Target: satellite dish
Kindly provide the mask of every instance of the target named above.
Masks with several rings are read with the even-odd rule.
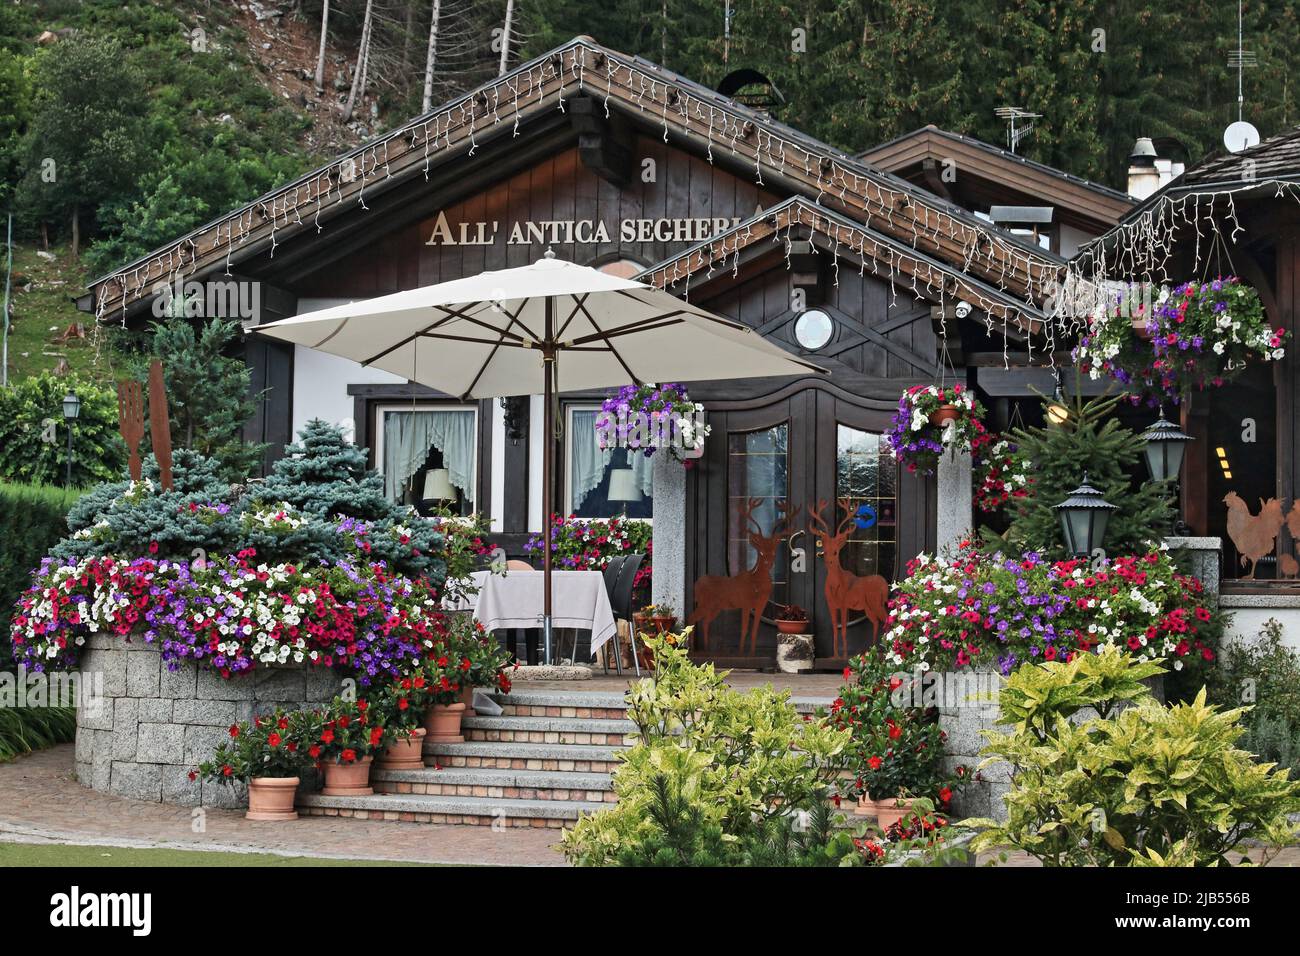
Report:
[[[1231,152],[1235,153],[1256,145],[1260,142],[1260,136],[1258,131],[1251,123],[1239,120],[1230,124],[1226,129],[1223,136],[1225,147]]]

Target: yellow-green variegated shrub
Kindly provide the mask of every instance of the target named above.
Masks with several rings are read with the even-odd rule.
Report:
[[[858,862],[862,857],[847,834],[833,834],[824,826],[818,840],[809,839],[798,815],[824,813],[849,735],[817,721],[805,721],[789,702],[789,694],[769,687],[742,693],[731,689],[713,666],[691,664],[681,638],[674,647],[663,638],[648,638],[656,663],[655,674],[630,687],[628,717],[637,725],[636,740],[613,777],[618,803],[592,816],[585,817],[563,835],[563,851],[572,862],[582,865],[640,864],[705,865],[752,863],[762,858],[772,842],[796,841],[793,853],[806,862],[810,853],[821,862]]]
[[[1006,800],[1008,821],[972,820],[965,823],[982,829],[971,849],[1017,848],[1049,865],[1146,866],[1222,865],[1233,862],[1228,854],[1246,840],[1277,847],[1292,841],[1298,832],[1287,816],[1300,811],[1300,786],[1270,764],[1261,764],[1235,745],[1244,732],[1240,719],[1245,709],[1222,711],[1206,704],[1204,689],[1193,702],[1165,707],[1139,682],[1160,668],[1117,653],[1081,654],[1072,661],[1022,666],[1007,680],[1000,697],[1000,721],[1013,727],[1011,734],[987,732],[986,764],[1000,759],[1012,765],[1014,774]]]

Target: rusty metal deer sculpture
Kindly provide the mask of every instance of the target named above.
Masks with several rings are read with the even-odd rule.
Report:
[[[840,561],[840,554],[856,525],[856,512],[850,499],[839,499],[839,505],[846,513],[835,532],[831,532],[830,525],[822,515],[830,502],[820,499],[815,510],[810,512],[810,522],[823,550],[826,573],[824,593],[831,615],[833,627],[833,656],[847,658],[847,627],[849,611],[862,610],[873,625],[874,637],[879,638],[887,613],[889,582],[880,575],[860,576],[844,569]],[[829,518],[834,522],[834,511]]]
[[[700,627],[701,650],[708,650],[709,626],[722,611],[740,610],[740,653],[744,655],[747,636],[750,656],[755,653],[761,615],[770,598],[773,587],[772,572],[778,545],[789,533],[792,524],[800,509],[787,510],[787,504],[782,501],[777,502],[777,510],[783,516],[769,534],[763,534],[761,528],[753,519],[753,512],[763,503],[761,498],[751,498],[740,506],[740,517],[747,539],[757,552],[757,559],[753,568],[729,576],[703,575],[696,582],[694,592],[695,603],[689,622]]]

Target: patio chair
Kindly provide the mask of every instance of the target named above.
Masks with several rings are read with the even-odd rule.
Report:
[[[626,622],[629,632],[633,663],[636,675],[640,677],[639,661],[637,651],[635,625],[633,619],[632,596],[637,573],[645,557],[644,553],[633,553],[624,558],[615,587],[611,605],[616,623],[620,621]],[[621,677],[621,649],[617,644],[617,632],[615,636],[616,648],[616,671]]]
[[[612,610],[614,606],[616,587],[626,556],[620,555],[610,559],[603,570],[603,580],[608,600]],[[616,654],[616,666],[617,672],[621,677],[621,654]],[[608,659],[609,653],[607,649],[603,659],[604,671],[608,672]],[[617,632],[615,638],[615,646],[617,649]],[[575,638],[575,655],[576,653],[576,636]]]
[[[604,586],[612,609],[615,595],[615,587],[622,566],[626,557],[621,555],[612,558],[608,561],[602,572]],[[570,659],[578,663],[577,649],[579,642],[580,629],[572,629],[573,633]],[[588,652],[587,657],[590,662],[592,655],[590,648],[590,633],[588,630]],[[619,664],[621,675],[621,660]],[[608,668],[606,660],[606,672]]]

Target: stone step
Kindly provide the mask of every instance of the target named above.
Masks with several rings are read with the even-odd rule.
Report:
[[[462,733],[467,741],[511,742],[545,744],[565,744],[611,746],[624,746],[626,736],[636,730],[631,721],[610,719],[587,719],[572,717],[533,717],[511,716],[491,717],[479,716],[463,718]]]
[[[469,741],[462,743],[439,743],[426,741],[423,748],[425,763],[432,766],[477,769],[536,770],[588,773],[611,773],[619,764],[616,754],[621,748],[606,746]]]
[[[617,802],[610,774],[512,770],[448,768],[436,770],[427,768],[423,770],[392,771],[374,770],[371,776],[371,784],[377,792],[398,794],[451,796],[502,799],[548,800],[605,803]]]
[[[301,794],[296,802],[299,812],[306,815],[433,824],[548,828],[558,829],[576,821],[581,814],[597,812],[605,807],[604,803],[581,801],[502,799],[453,796],[378,794],[359,797],[329,797],[318,794]]]
[[[590,692],[517,690],[507,694],[494,694],[493,699],[504,708],[502,716],[552,718],[605,719],[624,719],[626,712],[626,702],[623,694],[618,692]]]
[[[494,694],[493,699],[504,708],[502,716],[527,717],[597,719],[625,719],[627,710],[624,694],[617,692],[595,691],[591,692],[571,691],[512,690],[511,694]],[[790,701],[800,714],[810,714],[818,707],[829,709],[834,698],[802,695],[792,695]]]

